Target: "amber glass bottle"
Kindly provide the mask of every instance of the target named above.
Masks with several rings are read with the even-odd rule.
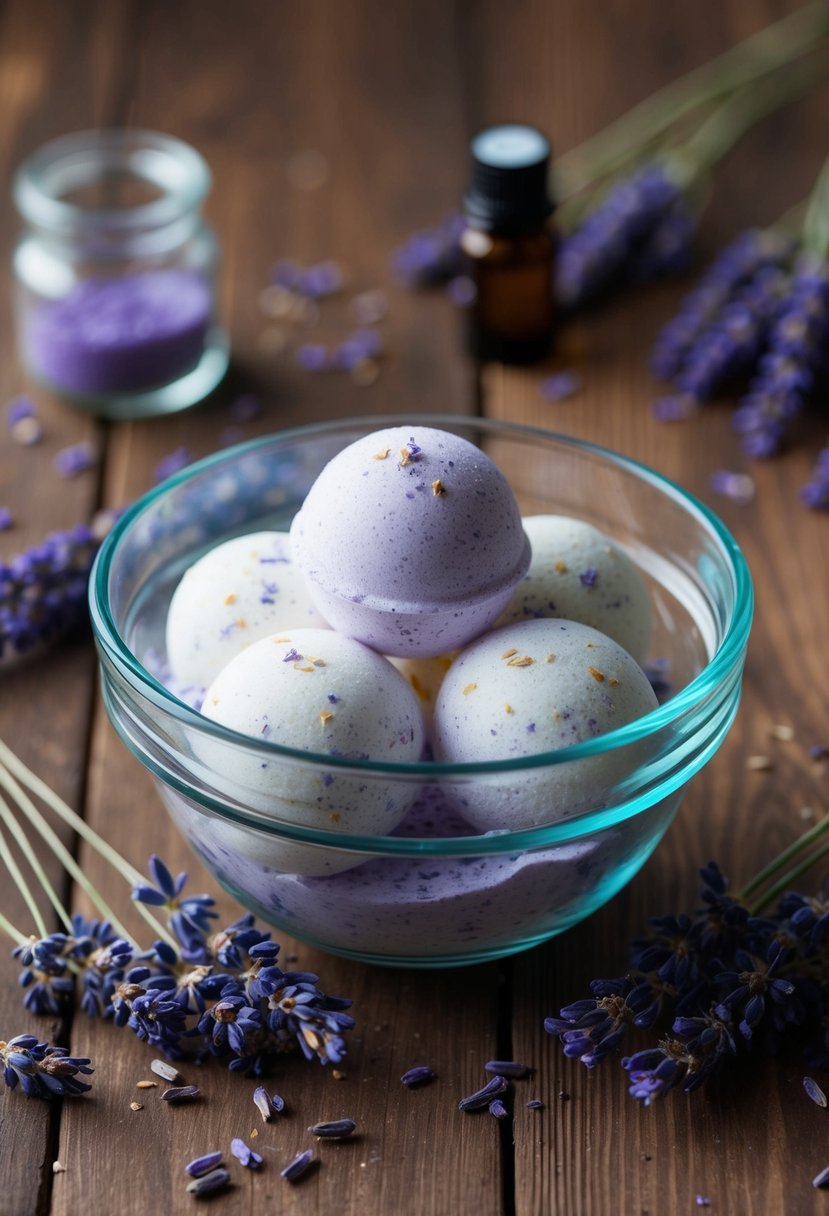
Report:
[[[469,339],[472,352],[478,359],[517,363],[531,362],[543,357],[550,347],[555,316],[554,275],[556,236],[550,220],[554,207],[549,188],[550,145],[545,136],[534,128],[522,125],[502,125],[484,130],[472,140],[472,177],[464,199],[465,226],[460,239],[468,271],[475,285],[475,298],[469,309]]]

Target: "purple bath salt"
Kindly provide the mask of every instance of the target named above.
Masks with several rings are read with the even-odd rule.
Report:
[[[90,278],[80,283],[60,301],[44,303],[31,313],[24,337],[26,359],[33,372],[60,391],[89,394],[144,390],[169,384],[196,368],[203,353],[211,312],[211,296],[208,284],[196,273],[180,270],[161,270],[110,279]]]

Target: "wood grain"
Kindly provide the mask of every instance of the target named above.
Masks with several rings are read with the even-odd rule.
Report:
[[[746,468],[723,401],[687,423],[665,427],[649,413],[648,344],[681,295],[682,283],[643,289],[568,326],[550,363],[525,372],[485,368],[479,387],[458,342],[458,319],[441,292],[409,293],[390,274],[391,253],[413,230],[436,222],[456,205],[466,177],[466,139],[486,123],[511,118],[538,123],[564,151],[664,82],[794,7],[774,0],[733,0],[696,10],[637,0],[382,3],[267,5],[255,0],[126,0],[116,5],[94,0],[9,0],[0,10],[0,159],[6,181],[23,157],[50,136],[89,126],[131,124],[168,131],[194,143],[210,162],[216,182],[206,212],[224,247],[220,297],[234,348],[232,372],[210,402],[184,414],[151,422],[99,425],[35,391],[47,437],[38,448],[22,450],[0,439],[0,503],[13,507],[20,523],[0,538],[0,554],[14,553],[50,530],[88,517],[99,501],[120,506],[152,487],[159,460],[181,445],[196,458],[216,449],[234,426],[242,438],[339,415],[429,411],[482,412],[599,441],[653,465],[715,507],[744,549],[756,580],[757,608],[740,715],[720,753],[693,781],[663,845],[628,890],[568,935],[504,964],[432,974],[365,968],[284,939],[292,965],[318,971],[327,990],[352,996],[358,1022],[343,1077],[288,1061],[271,1082],[287,1100],[286,1116],[264,1126],[250,1100],[254,1085],[210,1064],[181,1066],[204,1095],[193,1108],[169,1108],[154,1090],[138,1091],[152,1054],[127,1032],[77,1017],[70,1028],[36,1018],[42,1037],[70,1035],[72,1049],[97,1063],[92,1095],[61,1110],[0,1093],[1,1210],[14,1216],[193,1211],[182,1166],[192,1157],[243,1135],[266,1157],[261,1176],[234,1168],[234,1189],[210,1203],[211,1211],[533,1216],[671,1215],[695,1210],[696,1195],[710,1197],[713,1211],[750,1216],[807,1215],[823,1208],[809,1181],[827,1163],[818,1109],[803,1095],[799,1064],[760,1062],[708,1092],[641,1110],[626,1096],[623,1070],[611,1064],[592,1074],[565,1058],[543,1030],[543,1017],[583,993],[590,978],[622,970],[625,944],[649,914],[694,904],[695,867],[715,855],[739,883],[827,805],[826,769],[809,761],[807,746],[829,738],[829,697],[822,669],[829,642],[829,535],[825,518],[802,510],[796,496],[825,429],[825,414],[804,420],[801,444],[779,461],[752,467],[757,499],[743,507],[713,497],[709,477],[715,467]],[[94,696],[94,655],[83,635],[38,659],[0,671],[0,735],[139,868],[153,850],[192,874],[192,889],[213,887],[166,817],[150,777],[120,744]],[[826,89],[759,127],[727,160],[703,221],[700,248],[708,253],[746,224],[770,222],[806,193],[823,157]],[[296,348],[303,341],[338,342],[352,327],[347,301],[359,290],[387,291],[386,353],[377,383],[362,388],[341,374],[312,376],[296,367]],[[273,263],[284,256],[310,263],[333,257],[346,270],[346,291],[323,306],[316,325],[287,327],[261,310]],[[534,1065],[533,1076],[516,1084],[512,1124],[456,1111],[457,1098],[480,1085],[484,1060],[509,1053]],[[344,1115],[359,1121],[354,1142],[318,1145],[319,1167],[294,1188],[277,1171],[309,1141],[308,1124]],[[52,461],[60,446],[88,438],[100,453],[99,472],[66,483],[55,478]],[[14,357],[7,291],[0,299],[0,390],[5,400],[29,387]],[[24,1029],[13,963],[0,955],[0,1036]],[[143,939],[123,885],[84,847],[81,864]],[[577,370],[585,382],[578,396],[554,406],[539,396],[540,376],[562,366]],[[439,1078],[421,1091],[404,1091],[398,1077],[415,1063],[431,1063]],[[260,396],[262,417],[239,425],[229,406],[244,391]],[[8,207],[0,219],[0,256],[8,263],[16,225]],[[27,913],[6,889],[1,907],[18,924]],[[313,190],[297,183],[307,165],[325,170]],[[769,754],[769,771],[747,772],[748,755]],[[769,734],[779,722],[794,728],[789,744]],[[91,911],[75,891],[72,906]]]

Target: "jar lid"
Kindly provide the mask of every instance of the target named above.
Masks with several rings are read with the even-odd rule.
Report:
[[[554,204],[549,191],[548,171],[551,154],[550,143],[542,133],[534,127],[518,124],[508,124],[487,128],[471,141],[472,169],[470,185],[464,197],[464,206],[468,218],[495,227],[520,227],[542,222],[553,210]]]

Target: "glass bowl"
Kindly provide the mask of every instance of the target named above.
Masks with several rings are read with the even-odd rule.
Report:
[[[375,963],[424,968],[468,964],[523,950],[567,929],[605,903],[635,874],[663,836],[680,802],[685,785],[721,744],[736,714],[753,603],[750,575],[737,544],[716,516],[678,487],[648,468],[605,449],[539,429],[476,418],[390,415],[332,422],[290,430],[222,452],[186,469],[138,501],[122,516],[101,548],[90,583],[91,610],[107,711],[122,740],[154,776],[162,798],[179,829],[222,886],[263,920],[326,951]],[[584,519],[613,538],[636,563],[648,587],[654,623],[650,657],[663,688],[663,700],[653,711],[619,729],[564,749],[518,759],[471,764],[383,763],[310,753],[247,737],[213,723],[175,696],[161,681],[167,605],[183,571],[212,546],[247,531],[286,530],[321,468],[344,446],[382,426],[429,425],[455,432],[482,447],[509,478],[523,514],[564,514]],[[411,810],[389,835],[355,835],[329,811],[309,827],[306,805],[294,815],[288,795],[265,806],[228,775],[269,764],[287,792],[308,778],[370,798],[404,800]],[[563,775],[560,766],[613,773],[585,809],[529,829],[475,832],[457,812],[482,790],[489,800],[503,790],[505,805]]]

